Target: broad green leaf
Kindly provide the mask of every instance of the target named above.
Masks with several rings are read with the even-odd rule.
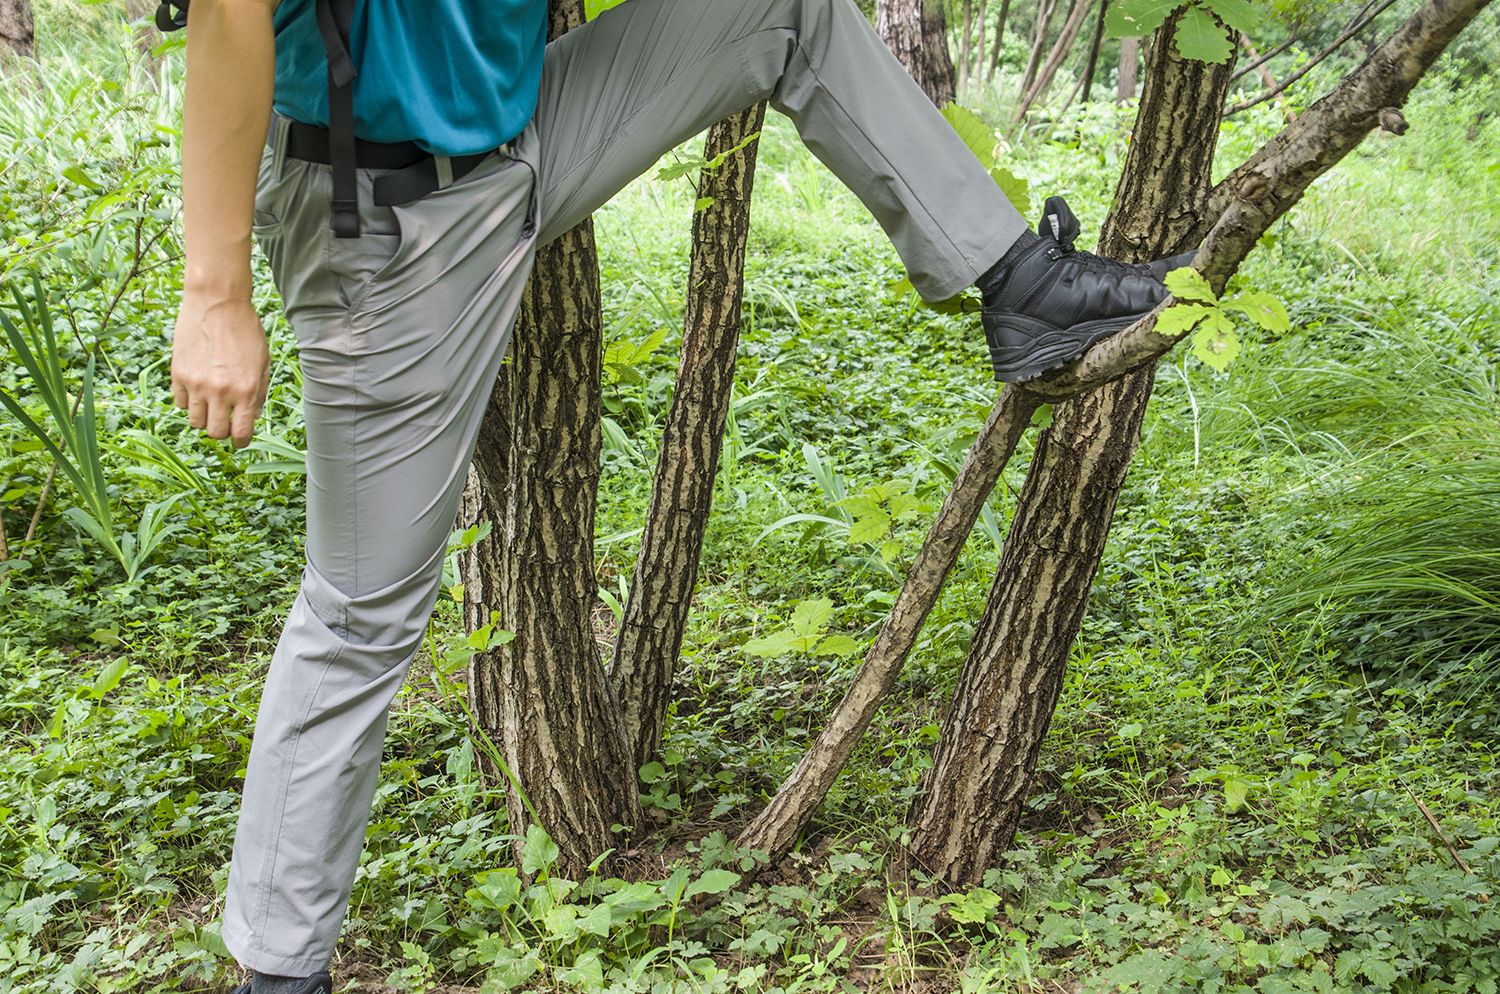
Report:
[[[728,890],[738,884],[741,879],[741,875],[722,868],[715,868],[707,871],[697,880],[690,884],[683,893],[683,901],[700,894],[718,894]]]
[[[892,517],[883,509],[878,506],[873,506],[856,513],[856,517],[850,528],[849,544],[866,543],[873,543],[884,537],[889,530]]]
[[[815,655],[822,656],[846,656],[858,651],[859,643],[854,639],[845,635],[833,635],[822,640],[815,649]]]
[[[703,197],[696,200],[694,206],[694,213],[700,212],[710,207],[715,203],[714,198],[710,197]]]
[[[796,639],[795,633],[787,629],[783,629],[762,638],[749,639],[744,645],[744,650],[747,654],[763,658],[775,658],[789,653],[793,648],[792,644]]]
[[[1209,304],[1217,303],[1217,299],[1206,279],[1192,267],[1182,267],[1166,274],[1164,282],[1168,290],[1180,301],[1197,301]]]
[[[1251,34],[1259,27],[1263,19],[1263,9],[1249,0],[1199,0],[1235,31]]]
[[[789,626],[799,634],[815,634],[821,632],[832,618],[834,611],[833,601],[826,598],[815,598],[802,601],[795,607]]]
[[[888,564],[896,560],[900,555],[902,548],[902,541],[893,537],[881,544],[879,552],[883,563]]]
[[[486,972],[481,992],[509,991],[525,983],[539,971],[541,965],[538,957],[534,951],[519,956],[507,947],[504,951],[496,950],[494,962]],[[501,936],[488,937],[503,943],[508,941]],[[485,946],[482,940],[481,952]]]
[[[1039,428],[1045,429],[1051,426],[1054,418],[1052,405],[1044,403],[1038,406],[1032,417],[1031,424]],[[1160,319],[1157,326],[1160,331]],[[1167,313],[1178,308],[1171,308]]]
[[[1281,301],[1267,293],[1256,291],[1249,291],[1221,301],[1222,308],[1240,310],[1259,326],[1274,333],[1284,333],[1290,330],[1289,316]]]
[[[1029,183],[1003,167],[996,166],[990,169],[990,174],[1012,205],[1021,215],[1030,215],[1032,205],[1029,194]]]
[[[653,761],[646,764],[640,769],[639,774],[641,780],[647,783],[654,783],[664,778],[667,774],[665,767],[659,762]]]
[[[114,661],[104,668],[96,678],[91,693],[95,699],[100,699],[118,686],[126,673],[129,664],[127,659],[123,658]]]
[[[996,142],[994,135],[981,119],[973,112],[955,102],[951,102],[941,110],[942,115],[950,124],[984,167],[988,169],[995,164],[994,150]]]
[[[900,296],[915,292],[915,288],[909,277],[905,277],[900,280],[894,281],[888,284],[888,289],[894,294]]]
[[[1182,334],[1195,326],[1208,315],[1218,313],[1216,308],[1195,304],[1179,304],[1168,308],[1159,315],[1156,322],[1155,329],[1158,333],[1166,336]]]
[[[1247,803],[1252,784],[1244,778],[1230,777],[1224,781],[1225,809],[1227,813],[1236,813],[1244,809]]]
[[[522,854],[522,869],[524,873],[531,875],[548,869],[554,865],[560,854],[560,850],[541,827],[533,823],[527,826],[526,838]]]
[[[559,983],[577,986],[587,990],[600,990],[603,986],[603,966],[599,951],[589,950],[578,957],[571,968],[557,971],[556,978]]]
[[[1220,311],[1214,310],[1193,334],[1192,354],[1199,359],[1219,372],[1224,372],[1243,350],[1243,345],[1235,334],[1232,325]]]
[[[915,516],[920,513],[920,503],[916,496],[907,492],[900,492],[892,495],[888,501],[890,516],[895,520],[906,520]]]
[[[1178,51],[1184,58],[1207,63],[1225,63],[1232,54],[1234,47],[1229,31],[1209,12],[1200,7],[1192,6],[1178,23],[1174,41]]]
[[[1151,33],[1175,10],[1182,5],[1181,0],[1126,0],[1112,6],[1106,15],[1106,29],[1108,36],[1114,38],[1138,36]]]

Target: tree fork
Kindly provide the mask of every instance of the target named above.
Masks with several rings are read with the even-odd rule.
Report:
[[[675,388],[655,472],[645,529],[612,660],[611,674],[624,708],[624,723],[638,768],[651,761],[659,750],[672,684],[696,582],[727,415],[731,402],[744,284],[744,267],[757,148],[754,142],[726,160],[717,171],[702,173],[698,193],[714,203],[694,213],[685,324]],[[704,156],[710,161],[740,145],[764,125],[765,102],[716,124],[708,135]]]
[[[782,856],[793,844],[890,689],[911,646],[988,495],[1041,401],[1061,402],[1119,378],[1170,351],[1184,335],[1166,336],[1154,331],[1156,316],[1170,301],[1118,335],[1097,344],[1076,361],[1021,388],[1006,387],[966,458],[964,468],[925,538],[898,601],[848,692],[808,753],[769,805],[741,835],[738,843]],[[1314,180],[1356,146],[1379,120],[1381,108],[1399,106],[1442,51],[1491,0],[1430,0],[1357,70],[1212,190],[1187,240],[1188,245],[1205,231],[1220,232],[1200,250],[1196,263],[1221,288],[1263,234]],[[1271,174],[1297,177],[1297,197],[1272,200],[1266,210],[1247,202],[1241,209],[1235,195],[1262,164],[1274,161]]]
[[[1042,434],[1006,538],[989,599],[959,679],[920,795],[911,812],[914,857],[950,885],[975,884],[1011,845],[1030,792],[1036,763],[1062,688],[1069,656],[1086,613],[1090,588],[1103,555],[1115,507],[1136,450],[1155,375],[1154,363],[1055,407],[1053,425]],[[1182,250],[1207,192],[1220,116],[1233,66],[1184,60],[1169,41],[1181,14],[1168,19],[1154,43],[1130,153],[1113,201],[1122,207],[1101,232],[1100,252],[1127,261],[1145,261]]]

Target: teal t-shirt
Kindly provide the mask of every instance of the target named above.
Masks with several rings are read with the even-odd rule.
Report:
[[[535,112],[546,36],[546,3],[538,0],[358,0],[350,29],[350,55],[359,74],[354,83],[355,132],[358,137],[377,142],[414,141],[431,153],[457,156],[491,150],[519,134]],[[282,0],[275,13],[276,57],[275,110],[304,123],[328,126],[327,65],[312,0]]]

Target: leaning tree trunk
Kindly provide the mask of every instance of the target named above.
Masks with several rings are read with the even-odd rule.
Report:
[[[33,57],[35,40],[34,31],[34,20],[29,0],[0,0],[0,49],[7,49],[19,56]]]
[[[996,73],[1000,56],[1002,52],[1004,33],[1011,0],[1003,0],[998,17],[994,44],[989,58],[986,81],[992,81]]]
[[[1123,103],[1136,97],[1140,49],[1140,40],[1136,38],[1122,38],[1121,43],[1119,61],[1117,89],[1117,101]]]
[[[1032,46],[1018,90],[1018,101],[1031,91],[1042,62],[1043,53],[1046,49],[1048,34],[1052,20],[1061,4],[1061,0],[1039,0],[1040,5],[1036,22],[1033,28]],[[1080,0],[1072,0],[1075,7]]]
[[[876,25],[880,36],[936,106],[943,107],[954,100],[956,90],[955,70],[948,48],[946,24],[941,0],[878,0]]]
[[[731,401],[743,292],[744,266],[758,144],[752,143],[700,178],[699,198],[712,198],[712,204],[694,213],[685,325],[675,389],[663,436],[642,542],[613,655],[612,677],[624,707],[625,727],[638,767],[650,762],[660,747],[671,687],[696,582],[727,414]],[[707,139],[704,157],[710,161],[736,147],[763,127],[765,102],[714,125]]]
[[[1016,121],[1022,120],[1031,107],[1045,94],[1057,72],[1071,51],[1086,17],[1092,0],[1078,0],[1073,7],[1048,57],[1031,86],[1025,93],[1016,112]]]
[[[539,251],[513,338],[512,362],[493,392],[474,460],[479,494],[471,493],[495,525],[490,538],[475,549],[466,567],[466,621],[471,629],[492,620],[515,635],[514,640],[490,653],[475,656],[470,666],[470,693],[480,728],[495,742],[529,798],[541,825],[561,850],[560,874],[583,874],[594,857],[617,845],[611,826],[642,823],[636,771],[619,707],[593,637],[591,614],[597,595],[593,558],[593,533],[599,476],[602,325],[598,266],[591,221],[587,220]],[[555,36],[583,22],[583,0],[553,0],[549,33]],[[524,800],[513,788],[506,793],[511,831],[518,833],[532,820]],[[495,777],[494,763],[484,756],[485,771]]]
[[[912,808],[913,853],[928,870],[953,885],[979,882],[1011,844],[1030,790],[1037,758],[1060,693],[1067,661],[1085,614],[1090,588],[1106,544],[1113,511],[1137,443],[1156,368],[1153,364],[1055,408],[1053,425],[1041,435],[1006,541],[985,612],[955,690],[922,794]],[[1166,35],[1158,35],[1127,163],[1115,196],[1116,210],[1101,236],[1101,253],[1139,262],[1184,250],[1208,193],[1214,146],[1232,66],[1183,61]],[[1175,32],[1177,16],[1160,29]]]
[[[791,848],[886,697],[979,512],[1041,401],[1062,403],[1104,386],[1168,353],[1189,332],[1156,330],[1158,309],[1123,331],[1093,346],[1081,358],[1024,386],[1006,386],[969,452],[910,569],[898,599],[845,696],[791,777],[736,841],[742,848],[765,849],[776,859]],[[1193,263],[1218,293],[1268,229],[1298,202],[1311,184],[1360,144],[1377,124],[1399,134],[1406,128],[1399,107],[1446,47],[1492,0],[1428,0],[1359,68],[1217,184],[1202,203],[1195,226],[1184,236],[1180,217],[1173,220],[1174,239],[1183,244],[1204,241]],[[1136,170],[1134,185],[1152,191],[1149,174]],[[1120,239],[1144,237],[1122,227]]]

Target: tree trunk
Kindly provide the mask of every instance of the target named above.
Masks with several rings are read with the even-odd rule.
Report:
[[[957,67],[957,77],[956,88],[957,92],[963,92],[966,88],[969,76],[970,49],[972,37],[973,17],[972,0],[962,0],[961,7],[961,26]]]
[[[532,803],[542,826],[561,850],[560,875],[581,875],[594,857],[617,845],[610,826],[642,824],[636,773],[620,709],[594,641],[590,612],[598,594],[593,562],[593,527],[599,475],[602,314],[592,223],[587,220],[539,252],[514,334],[511,364],[493,391],[474,461],[479,493],[468,502],[487,511],[495,529],[466,561],[466,619],[471,629],[490,621],[516,634],[513,641],[493,652],[475,656],[470,666],[470,694],[480,727],[495,742]],[[554,36],[582,22],[582,1],[552,4],[550,34]],[[532,817],[514,788],[506,793],[511,832],[521,833]],[[493,778],[498,772],[485,756],[484,768]]]
[[[745,253],[758,144],[753,143],[727,159],[717,171],[700,177],[699,197],[712,197],[713,204],[694,214],[685,325],[675,389],[664,432],[644,532],[610,670],[623,705],[625,726],[638,768],[651,761],[659,750],[671,687],[696,582],[727,414],[730,407],[742,302]],[[763,126],[764,102],[712,127],[703,153],[709,161],[735,147]]]
[[[1155,329],[1155,313],[1090,349],[1082,358],[1021,387],[1006,386],[969,452],[914,561],[895,605],[846,694],[813,745],[767,808],[741,834],[737,844],[780,856],[791,847],[868,726],[868,722],[886,696],[971,527],[1041,401],[1060,403],[1100,388],[1167,353],[1185,333],[1163,334]],[[1361,67],[1211,189],[1194,226],[1184,234],[1181,224],[1192,215],[1174,216],[1169,240],[1182,245],[1204,240],[1194,265],[1220,291],[1260,237],[1297,202],[1314,180],[1338,163],[1384,118],[1399,126],[1398,108],[1451,40],[1485,8],[1491,0],[1429,0]],[[1124,225],[1111,225],[1119,233],[1108,240],[1125,254],[1133,235]],[[1133,169],[1132,186],[1151,193],[1150,173]]]
[[[1085,614],[1089,591],[1104,550],[1115,505],[1136,447],[1156,368],[1153,364],[1055,408],[1053,425],[1041,437],[1006,540],[988,604],[960,677],[921,796],[912,808],[913,852],[922,865],[951,885],[976,884],[1012,843],[1029,791],[1037,759],[1061,689],[1066,663]],[[1232,67],[1181,60],[1170,43],[1157,43],[1147,75],[1147,85],[1126,166],[1114,199],[1121,213],[1105,224],[1100,252],[1130,261],[1154,258],[1185,248],[1209,189],[1214,146]],[[1169,18],[1161,31],[1174,32],[1179,15]]]
[[[992,81],[996,73],[999,59],[1002,53],[1004,32],[1011,0],[1003,0],[998,18],[994,44],[990,54],[988,68],[987,81]]]
[[[1041,5],[1034,29],[1032,47],[1018,91],[1018,100],[1022,99],[1032,88],[1042,61],[1042,55],[1046,48],[1050,24],[1060,5],[1060,0],[1040,0]],[[1075,7],[1081,0],[1073,0]]]
[[[1110,0],[1102,0],[1087,63],[1085,67],[1082,100],[1085,105],[1089,102],[1097,68],[1098,59],[1104,38],[1105,20]]]
[[[955,69],[948,50],[945,19],[941,0],[878,0],[876,25],[880,36],[913,78],[936,105],[942,107],[953,101],[955,94]]]
[[[0,49],[7,49],[17,55],[30,58],[34,56],[35,48],[34,20],[29,0],[0,0]]]
[[[1140,42],[1138,38],[1122,38],[1119,61],[1117,101],[1123,103],[1136,97],[1137,77],[1140,53]]]
[[[1016,121],[1022,120],[1032,105],[1044,95],[1056,73],[1066,59],[1080,32],[1092,0],[1076,0],[1046,61],[1030,89],[1026,93],[1017,111]]]

